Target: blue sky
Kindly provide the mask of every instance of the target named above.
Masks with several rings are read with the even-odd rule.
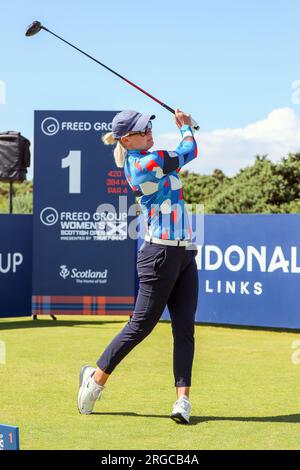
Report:
[[[3,0],[0,4],[0,35],[1,53],[0,80],[6,84],[5,103],[0,105],[0,130],[17,129],[30,138],[33,133],[33,110],[40,109],[115,110],[129,108],[157,114],[155,133],[171,133],[174,128],[172,116],[158,105],[86,58],[43,31],[37,37],[25,38],[24,32],[27,25],[37,18],[50,29],[77,45],[109,66],[113,68],[173,107],[178,106],[190,113],[199,121],[203,132],[211,132],[215,129],[240,128],[264,119],[275,109],[291,108],[298,117],[300,106],[292,103],[292,83],[300,77],[299,23],[300,13],[300,0],[244,0],[240,2],[236,0],[192,0],[185,2],[176,0],[126,1],[117,0],[113,2],[90,0],[69,1]]]

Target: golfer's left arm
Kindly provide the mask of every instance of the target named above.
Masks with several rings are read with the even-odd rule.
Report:
[[[180,131],[182,136],[182,139],[175,151],[176,155],[178,156],[179,162],[178,168],[182,168],[186,164],[196,158],[198,154],[197,144],[195,140],[192,128],[188,125],[184,125],[180,127]]]

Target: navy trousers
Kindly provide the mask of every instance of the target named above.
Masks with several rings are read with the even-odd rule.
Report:
[[[139,280],[139,289],[134,310],[132,316],[121,332],[115,337],[105,350],[97,362],[98,367],[109,375],[126,355],[150,333],[158,322],[166,305],[170,311],[174,344],[173,355],[173,369],[176,387],[191,386],[192,365],[194,354],[194,326],[198,295],[198,277],[196,261],[197,248],[194,244],[192,250],[180,247],[155,244],[145,241],[139,251],[137,258],[137,269]]]

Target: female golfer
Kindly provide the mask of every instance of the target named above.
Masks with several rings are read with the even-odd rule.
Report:
[[[191,231],[184,203],[182,184],[178,174],[181,168],[197,156],[197,148],[191,125],[191,117],[178,109],[174,117],[181,134],[181,141],[175,151],[149,151],[153,145],[152,126],[153,115],[143,115],[134,111],[124,111],[116,115],[112,122],[112,132],[105,135],[102,140],[107,144],[115,144],[114,155],[116,165],[124,168],[126,178],[142,208],[146,224],[146,233],[145,240],[138,253],[137,268],[139,279],[139,289],[133,314],[124,328],[110,343],[97,362],[97,369],[90,366],[83,366],[80,373],[80,385],[78,397],[78,409],[81,414],[91,414],[96,400],[100,398],[104,386],[110,375],[123,358],[152,331],[159,320],[166,305],[170,312],[174,342],[173,369],[177,394],[177,400],[173,406],[171,418],[180,423],[189,423],[191,406],[189,399],[194,351],[194,324],[198,295],[198,277],[195,257],[198,249],[191,242]]]

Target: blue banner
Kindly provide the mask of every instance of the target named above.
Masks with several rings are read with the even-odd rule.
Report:
[[[7,317],[26,316],[31,315],[32,270],[32,215],[27,215],[4,214],[0,216],[0,317]]]
[[[199,277],[199,294],[196,321],[205,323],[286,328],[300,328],[299,299],[300,261],[299,245],[300,237],[300,215],[293,214],[287,215],[205,215],[204,238],[204,245],[198,247],[197,261]],[[166,307],[162,319],[169,319],[169,313]]]
[[[111,147],[105,146],[100,139],[102,135],[111,130],[111,121],[116,112],[78,111],[36,111],[34,142],[35,153],[34,170],[34,247],[33,270],[33,313],[92,314],[129,314],[133,310],[135,293],[135,267],[136,241],[127,235],[131,218],[129,208],[134,203],[134,198],[125,178],[123,170],[116,167]]]

